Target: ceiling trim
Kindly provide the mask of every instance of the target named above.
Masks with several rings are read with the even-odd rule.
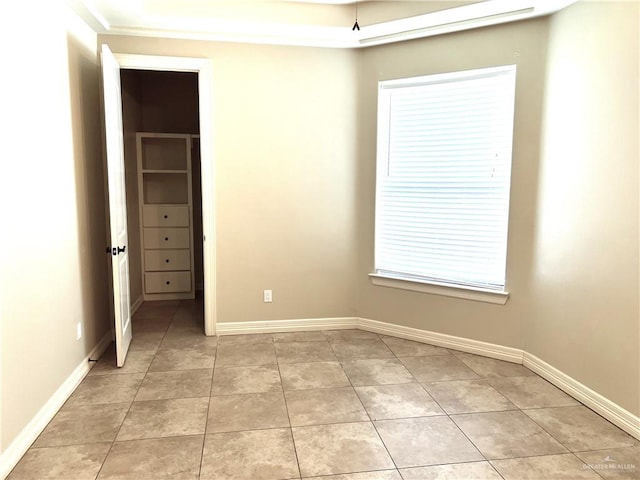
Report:
[[[149,24],[144,27],[111,25],[87,0],[67,0],[71,6],[98,34],[123,35],[241,43],[333,48],[362,48],[421,38],[528,19],[551,14],[568,6],[578,0],[491,0],[410,17],[361,27],[361,31],[352,31],[350,26],[343,27],[255,22],[246,22],[238,20],[200,19],[192,23],[180,25],[169,22]]]

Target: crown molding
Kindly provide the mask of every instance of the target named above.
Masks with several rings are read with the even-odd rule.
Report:
[[[88,0],[67,0],[72,9],[99,34],[243,43],[333,48],[364,48],[512,22],[548,15],[567,7],[578,0],[490,0],[401,19],[361,27],[360,31],[352,31],[350,25],[345,27],[255,22],[217,19],[169,20],[143,20],[135,25],[111,25]]]

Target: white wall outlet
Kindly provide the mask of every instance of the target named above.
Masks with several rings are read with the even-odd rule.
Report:
[[[82,338],[82,323],[80,322],[78,322],[76,326],[76,339],[79,340]]]
[[[264,303],[271,303],[272,301],[272,290],[264,290],[263,295],[263,299]]]

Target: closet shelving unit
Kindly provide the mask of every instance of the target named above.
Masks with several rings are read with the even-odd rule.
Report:
[[[142,244],[142,266],[144,301],[160,300],[191,299],[195,297],[192,186],[192,164],[191,153],[192,135],[186,134],[140,132],[136,134],[137,149],[139,213]]]

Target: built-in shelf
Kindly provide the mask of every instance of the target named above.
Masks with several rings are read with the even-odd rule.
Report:
[[[194,262],[194,252],[191,154],[192,136],[188,134],[175,134],[144,132],[138,132],[137,137],[139,201],[141,223],[143,292],[145,301],[195,298]]]

